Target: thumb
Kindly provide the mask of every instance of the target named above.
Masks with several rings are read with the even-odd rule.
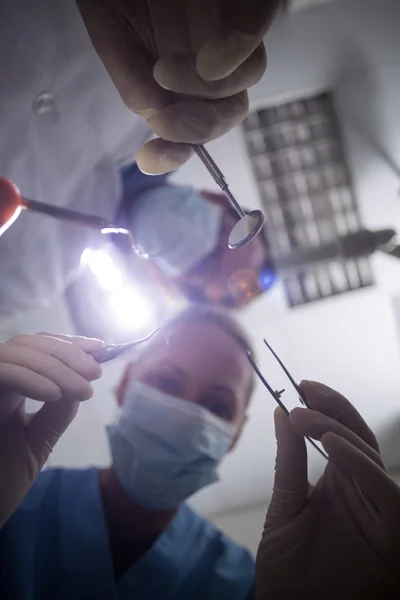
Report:
[[[71,400],[63,399],[54,403],[45,403],[39,411],[34,415],[27,428],[27,436],[28,442],[33,453],[36,457],[40,469],[42,468],[59,439],[75,417],[79,406],[79,402]]]
[[[280,524],[294,517],[301,512],[305,505],[308,495],[307,462],[307,453],[305,441],[302,435],[294,431],[288,418],[281,408],[277,408],[274,413],[275,429],[277,445],[274,486],[272,497],[267,514],[265,527]]]

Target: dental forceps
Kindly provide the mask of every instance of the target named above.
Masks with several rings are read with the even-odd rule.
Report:
[[[248,359],[258,377],[279,406],[283,410],[287,417],[289,417],[289,411],[281,399],[281,398],[286,389],[278,390],[274,390],[267,381],[257,366],[253,358],[250,350],[248,349],[246,353]],[[279,357],[269,344],[265,338],[264,343],[277,361],[284,372],[295,389],[302,405],[311,410],[313,410],[303,392]],[[317,444],[314,440],[307,436],[306,438],[313,447],[328,461],[328,456]]]

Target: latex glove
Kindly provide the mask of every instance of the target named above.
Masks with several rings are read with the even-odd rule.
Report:
[[[271,24],[279,6],[285,2],[279,0],[154,0],[76,0],[94,46],[127,106],[145,119],[154,132],[161,138],[150,141],[137,154],[138,165],[146,173],[161,173],[175,169],[189,158],[192,152],[189,143],[205,143],[222,135],[238,124],[246,117],[248,109],[247,89],[261,78],[266,68],[266,55],[262,41]]]
[[[95,350],[103,345],[99,340],[62,336],[62,339],[45,335],[18,335],[8,342],[0,344],[0,527],[4,524],[18,506],[32,485],[56,443],[77,413],[79,402],[90,398],[94,392],[89,382],[99,378],[101,374],[101,368],[87,352]],[[44,403],[38,412],[30,415],[25,412],[25,396]]]
[[[256,577],[256,599],[324,599],[357,600],[398,598],[400,587],[400,489],[385,472],[374,435],[352,405],[340,394],[320,384],[304,382],[301,387],[314,411],[300,408],[292,410],[289,420],[279,408],[275,415],[276,436],[278,444],[274,490],[257,556]],[[307,480],[307,453],[304,435],[321,441],[329,459],[323,476],[313,490]]]

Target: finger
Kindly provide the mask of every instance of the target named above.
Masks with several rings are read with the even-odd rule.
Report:
[[[352,431],[337,421],[317,411],[304,408],[296,408],[289,414],[289,419],[293,429],[302,435],[319,441],[325,433],[330,432],[340,436],[345,439],[351,444],[358,448],[368,456],[382,468],[385,469],[379,453],[372,448],[357,435]]]
[[[77,414],[79,403],[75,401],[63,399],[55,404],[46,404],[34,415],[27,428],[27,439],[31,449],[35,456],[38,462],[39,470],[43,467],[49,455],[60,437],[64,432]]]
[[[54,339],[58,339],[69,342],[80,347],[87,353],[91,352],[98,349],[105,347],[105,342],[96,338],[89,338],[82,336],[77,336],[55,333],[39,332],[35,335],[40,336],[49,337]]]
[[[364,494],[378,509],[382,518],[386,518],[389,524],[398,523],[399,519],[400,493],[400,489],[397,485],[378,464],[369,458],[366,454],[343,438],[333,433],[329,432],[322,436],[321,441],[324,448],[335,465],[344,472],[353,477]]]
[[[30,368],[22,367],[17,365],[0,362],[0,394],[1,396],[13,393],[42,402],[56,402],[61,398],[62,394],[60,387],[52,381],[41,375],[34,372]],[[7,411],[7,407],[0,406],[0,414],[3,418]]]
[[[293,518],[302,511],[307,500],[308,487],[307,472],[307,451],[303,436],[294,431],[288,418],[279,406],[275,411],[274,415],[277,446],[274,486],[272,497],[268,510],[266,520],[266,527],[287,521]]]
[[[311,407],[320,412],[334,419],[352,431],[374,449],[379,452],[378,443],[372,431],[358,412],[354,407],[343,395],[329,387],[317,382],[305,381],[301,381],[300,386],[308,401]]]
[[[155,116],[148,119],[148,124],[158,136],[168,141],[192,144],[202,144],[222,136],[234,127],[242,122],[247,115],[248,109],[248,99],[246,91],[227,98],[211,101],[205,100],[179,101],[171,104],[158,112]]]
[[[243,91],[256,84],[262,77],[265,71],[267,62],[265,49],[263,44],[259,44],[255,51],[228,77],[215,81],[208,81],[201,78],[197,70],[195,55],[175,55],[162,58],[156,63],[154,70],[154,77],[159,84],[166,89],[177,93],[210,99],[225,98]]]
[[[242,8],[234,12],[231,17],[223,22],[215,35],[205,42],[197,56],[197,70],[203,79],[212,81],[228,77],[255,51],[270,27],[280,4],[280,0],[249,0]]]
[[[5,344],[0,349],[0,360],[2,364],[19,366],[39,375],[52,382],[62,391],[63,396],[70,397],[81,401],[86,400],[91,397],[92,389],[87,379],[67,366],[63,362],[48,354],[29,347],[25,347],[12,344]],[[31,397],[29,393],[27,397]]]
[[[29,348],[34,351],[41,353],[47,356],[38,356],[35,362],[35,365],[39,364],[41,358],[44,366],[48,364],[48,356],[56,359],[73,371],[89,381],[97,379],[101,376],[101,368],[92,357],[83,350],[77,342],[72,343],[66,340],[45,336],[18,335],[7,342],[8,346],[15,347],[24,349]],[[29,358],[31,354],[23,353],[20,349],[21,357]],[[99,346],[87,344],[85,341],[84,345],[93,349]],[[15,354],[15,360],[18,360],[18,351]],[[25,361],[22,366],[29,366]]]
[[[136,33],[131,24],[141,20],[135,13],[135,3],[130,3],[129,9],[131,13],[130,18],[124,16],[119,9],[98,0],[78,0],[77,4],[93,45],[126,105],[145,119],[154,114],[161,108],[168,103],[167,93],[158,85],[153,76],[153,68],[155,61],[150,52],[143,52],[142,47],[152,48],[151,31]],[[146,35],[150,37],[141,44],[136,41]],[[138,2],[137,9],[141,8]]]
[[[155,175],[166,173],[173,171],[185,163],[193,154],[193,150],[190,145],[170,142],[163,140],[160,137],[149,141],[140,148],[136,155],[136,161],[139,168],[143,173]]]

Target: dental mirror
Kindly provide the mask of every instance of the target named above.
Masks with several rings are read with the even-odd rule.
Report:
[[[243,216],[241,218],[232,229],[228,239],[228,246],[232,249],[243,247],[255,238],[260,232],[264,224],[265,220],[263,213],[259,210],[254,210]]]
[[[243,210],[230,190],[224,175],[217,165],[214,160],[204,146],[200,145],[192,145],[193,149],[213,178],[215,182],[226,195],[232,207],[236,212],[240,220],[238,222],[231,231],[228,242],[229,249],[233,249],[243,247],[258,235],[262,228],[265,220],[263,213],[259,210],[254,210],[247,214]]]

